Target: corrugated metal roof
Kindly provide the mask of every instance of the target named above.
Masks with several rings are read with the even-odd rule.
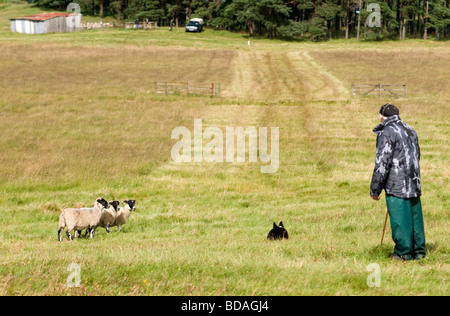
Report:
[[[57,12],[54,12],[50,13],[41,13],[23,17],[20,17],[12,19],[10,20],[27,20],[38,21],[42,21],[58,17],[66,17],[72,14],[73,13],[67,12],[68,13]]]

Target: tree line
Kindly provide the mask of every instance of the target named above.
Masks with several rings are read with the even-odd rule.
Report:
[[[270,38],[281,38],[322,40],[334,38],[349,38],[354,37],[372,40],[387,39],[426,38],[432,35],[437,39],[449,38],[450,26],[450,0],[301,0],[143,0],[31,0],[38,6],[53,9],[64,10],[71,1],[80,4],[81,13],[100,17],[113,16],[119,21],[140,19],[141,20],[157,21],[159,26],[166,26],[172,18],[176,27],[184,26],[193,17],[202,18],[209,27],[234,31],[245,31],[251,36],[266,36]],[[376,11],[368,8],[369,4],[377,4],[379,9],[380,23],[376,26],[369,26],[365,20]]]

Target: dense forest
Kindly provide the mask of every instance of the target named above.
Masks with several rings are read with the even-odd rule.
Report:
[[[161,0],[157,1],[153,0],[31,0],[38,6],[53,9],[64,10],[71,1],[80,4],[81,13],[102,17],[112,16],[119,21],[140,19],[141,20],[157,21],[160,26],[168,25],[169,20],[173,18],[175,26],[182,26],[193,17],[203,18],[207,27],[247,32],[251,36],[265,36],[269,37],[320,40],[332,38],[349,38],[353,37],[370,40],[387,39],[426,38],[432,36],[438,40],[448,38],[450,30],[450,0],[332,0]],[[378,10],[379,23],[368,25],[367,20],[374,21]],[[373,8],[372,4],[376,4],[378,8]]]

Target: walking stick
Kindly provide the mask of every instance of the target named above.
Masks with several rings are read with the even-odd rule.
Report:
[[[383,243],[383,241],[386,227],[388,216],[388,211],[386,208],[386,213],[384,225],[383,232],[381,240],[381,242],[380,247]]]

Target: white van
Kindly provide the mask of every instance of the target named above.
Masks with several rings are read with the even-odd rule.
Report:
[[[199,18],[194,18],[190,20],[186,27],[186,32],[201,32],[203,29],[203,19]]]

